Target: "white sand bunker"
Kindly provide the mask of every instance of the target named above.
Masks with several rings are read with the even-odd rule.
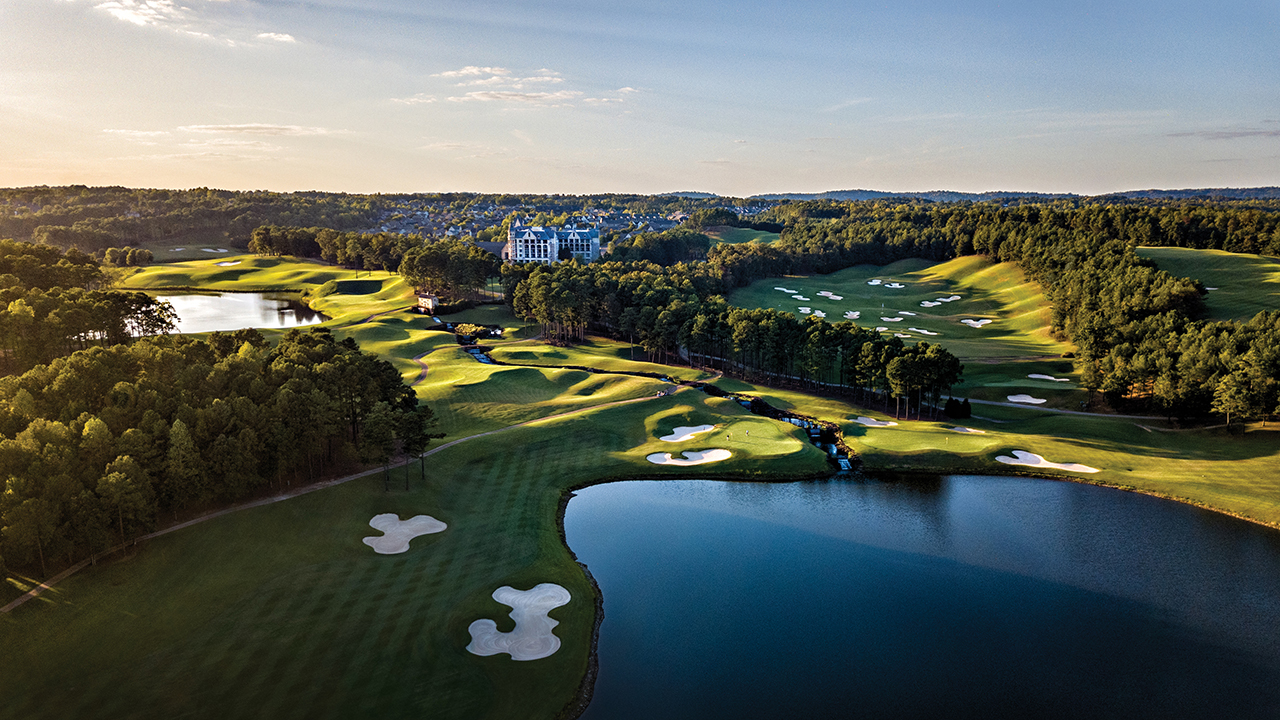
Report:
[[[811,314],[811,308],[807,306],[801,306],[797,309],[803,314]]]
[[[1059,463],[1049,462],[1039,455],[1020,450],[1014,450],[1013,457],[1005,456],[996,456],[996,461],[1006,464],[1011,465],[1056,469],[1073,472],[1090,473],[1098,473],[1099,469],[1077,463]]]
[[[898,338],[911,338],[912,336],[908,334],[898,333],[894,333],[894,336]]]
[[[939,302],[947,303],[959,300],[962,298],[958,295],[952,295],[948,297],[940,297],[936,299]]]
[[[886,322],[901,322],[905,318],[899,317],[883,317],[883,315],[880,319]]]
[[[825,312],[820,310],[814,310],[813,313],[814,316],[820,318],[825,318],[826,316]]]
[[[183,251],[186,249],[183,247],[176,247],[178,248],[174,248],[170,249],[170,252],[178,252]]]
[[[224,248],[203,248],[202,251],[212,253],[225,253],[229,251]]]
[[[939,333],[917,328],[912,327],[907,329],[908,331],[917,333],[925,335],[934,336],[938,335]]]
[[[975,320],[973,319],[962,319],[960,322],[974,328],[980,328],[993,322],[992,320],[988,319]]]
[[[728,459],[731,455],[731,451],[724,449],[712,449],[703,451],[683,451],[683,458],[674,458],[671,453],[654,453],[646,456],[646,460],[654,464],[664,465],[691,466],[709,463]]]
[[[888,327],[884,326],[879,326],[875,328],[876,332],[884,332],[888,330]]]
[[[867,282],[867,284],[872,286],[881,285],[882,281],[878,279],[872,279]]]
[[[817,295],[830,297],[833,293],[832,292],[827,290],[823,290],[818,292]]]
[[[938,302],[926,301],[922,301],[920,304],[922,307],[929,308],[940,306],[942,303]]]
[[[776,287],[773,289],[789,294],[795,294],[799,292],[798,290],[794,290],[788,289],[784,287]]]
[[[1044,380],[1058,382],[1070,382],[1070,378],[1058,378],[1053,376],[1042,374],[1030,374],[1026,377],[1030,379]]]
[[[909,311],[898,311],[899,316],[900,315],[909,316],[915,316],[918,314],[917,313]]]
[[[1036,398],[1026,394],[1007,395],[1008,400],[1015,403],[1034,404],[1041,404],[1047,401],[1046,399]]]
[[[881,421],[866,417],[860,416],[853,420],[855,422],[868,427],[888,427],[897,426],[898,423],[891,421]]]
[[[658,439],[668,442],[680,442],[693,439],[695,435],[713,430],[716,426],[703,424],[699,426],[678,426],[672,429],[671,433]]]
[[[799,294],[795,294],[791,296],[795,299],[803,301],[810,301],[810,298],[804,296]]]
[[[1220,288],[1214,287],[1206,287],[1205,289],[1208,291],[1215,291],[1219,289]]]
[[[905,287],[905,285],[900,283],[894,282],[889,283],[885,283],[884,287],[892,289],[900,289]]]
[[[843,314],[845,318],[851,320],[856,320],[860,318],[860,311],[847,311]]]
[[[948,429],[954,432],[972,434],[985,434],[984,430],[970,428],[963,426],[957,426]]]
[[[526,661],[544,658],[553,654],[561,647],[561,641],[552,631],[560,622],[550,618],[549,612],[570,602],[571,596],[567,589],[553,583],[542,583],[526,591],[520,591],[508,586],[499,587],[492,595],[495,601],[514,608],[509,616],[516,622],[514,630],[508,633],[498,632],[496,623],[489,619],[476,620],[468,627],[472,640],[466,649],[475,655],[486,656],[507,653],[516,661]]]
[[[399,520],[398,515],[392,513],[378,514],[369,522],[370,526],[385,533],[382,537],[371,536],[363,538],[363,542],[380,554],[399,554],[408,551],[412,539],[419,536],[441,532],[447,528],[446,524],[430,516],[419,515],[404,521]]]
[[[225,267],[233,266],[241,264],[242,261],[223,261],[221,262],[215,263],[216,266]]]

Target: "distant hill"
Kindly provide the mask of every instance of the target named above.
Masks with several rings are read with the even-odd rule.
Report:
[[[708,199],[721,197],[714,193],[687,191],[681,191],[679,192],[660,193],[657,197],[677,197],[693,199]]]
[[[1040,199],[1067,199],[1089,197],[1071,193],[1055,194],[1030,192],[998,191],[971,193],[952,191],[895,192],[855,189],[812,193],[784,193],[755,195],[749,199],[778,200],[822,200],[855,201],[888,198],[909,198],[943,202],[971,201],[976,202],[1027,198]],[[1126,191],[1093,196],[1102,199],[1187,199],[1266,200],[1280,199],[1280,187],[1259,187],[1255,188],[1213,188],[1166,190],[1153,189]]]

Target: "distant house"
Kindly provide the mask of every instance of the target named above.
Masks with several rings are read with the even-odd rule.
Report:
[[[574,257],[588,262],[598,259],[600,255],[600,234],[597,226],[584,222],[574,221],[559,228],[552,227],[512,225],[509,230],[508,239],[501,258],[519,263],[530,262],[550,263],[559,260],[562,249],[567,250]]]
[[[430,315],[434,315],[439,305],[439,298],[433,294],[419,294],[417,297],[417,308],[419,312]]]

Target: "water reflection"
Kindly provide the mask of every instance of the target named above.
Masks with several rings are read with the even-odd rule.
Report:
[[[606,613],[600,640],[600,677],[587,718],[824,716],[837,715],[974,717],[1013,713],[1031,717],[1268,716],[1280,699],[1280,533],[1177,503],[1088,485],[1004,477],[950,477],[926,482],[873,480],[779,484],[672,481],[614,483],[585,489],[567,505],[565,527],[568,543],[601,583]]]
[[[170,302],[178,315],[177,332],[186,334],[219,331],[233,331],[245,328],[287,328],[317,324],[328,318],[307,306],[297,295],[276,293],[225,293],[221,294],[199,294],[157,295],[158,299]]]

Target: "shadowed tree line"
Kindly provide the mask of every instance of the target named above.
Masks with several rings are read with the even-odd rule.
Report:
[[[137,337],[172,332],[175,317],[171,306],[144,293],[105,290],[106,279],[95,259],[74,249],[65,253],[49,246],[0,239],[0,372],[17,372],[84,348],[122,343]]]
[[[233,502],[267,490],[279,491],[353,468],[359,462],[388,464],[397,448],[405,453],[407,485],[408,457],[421,455],[431,438],[432,415],[389,363],[359,349],[353,340],[338,341],[324,328],[303,333],[294,329],[272,348],[256,330],[212,334],[207,341],[177,335],[146,338],[129,345],[91,348],[0,380],[0,529],[0,564],[38,568],[46,576],[51,565],[66,565],[154,529],[159,519]]]

